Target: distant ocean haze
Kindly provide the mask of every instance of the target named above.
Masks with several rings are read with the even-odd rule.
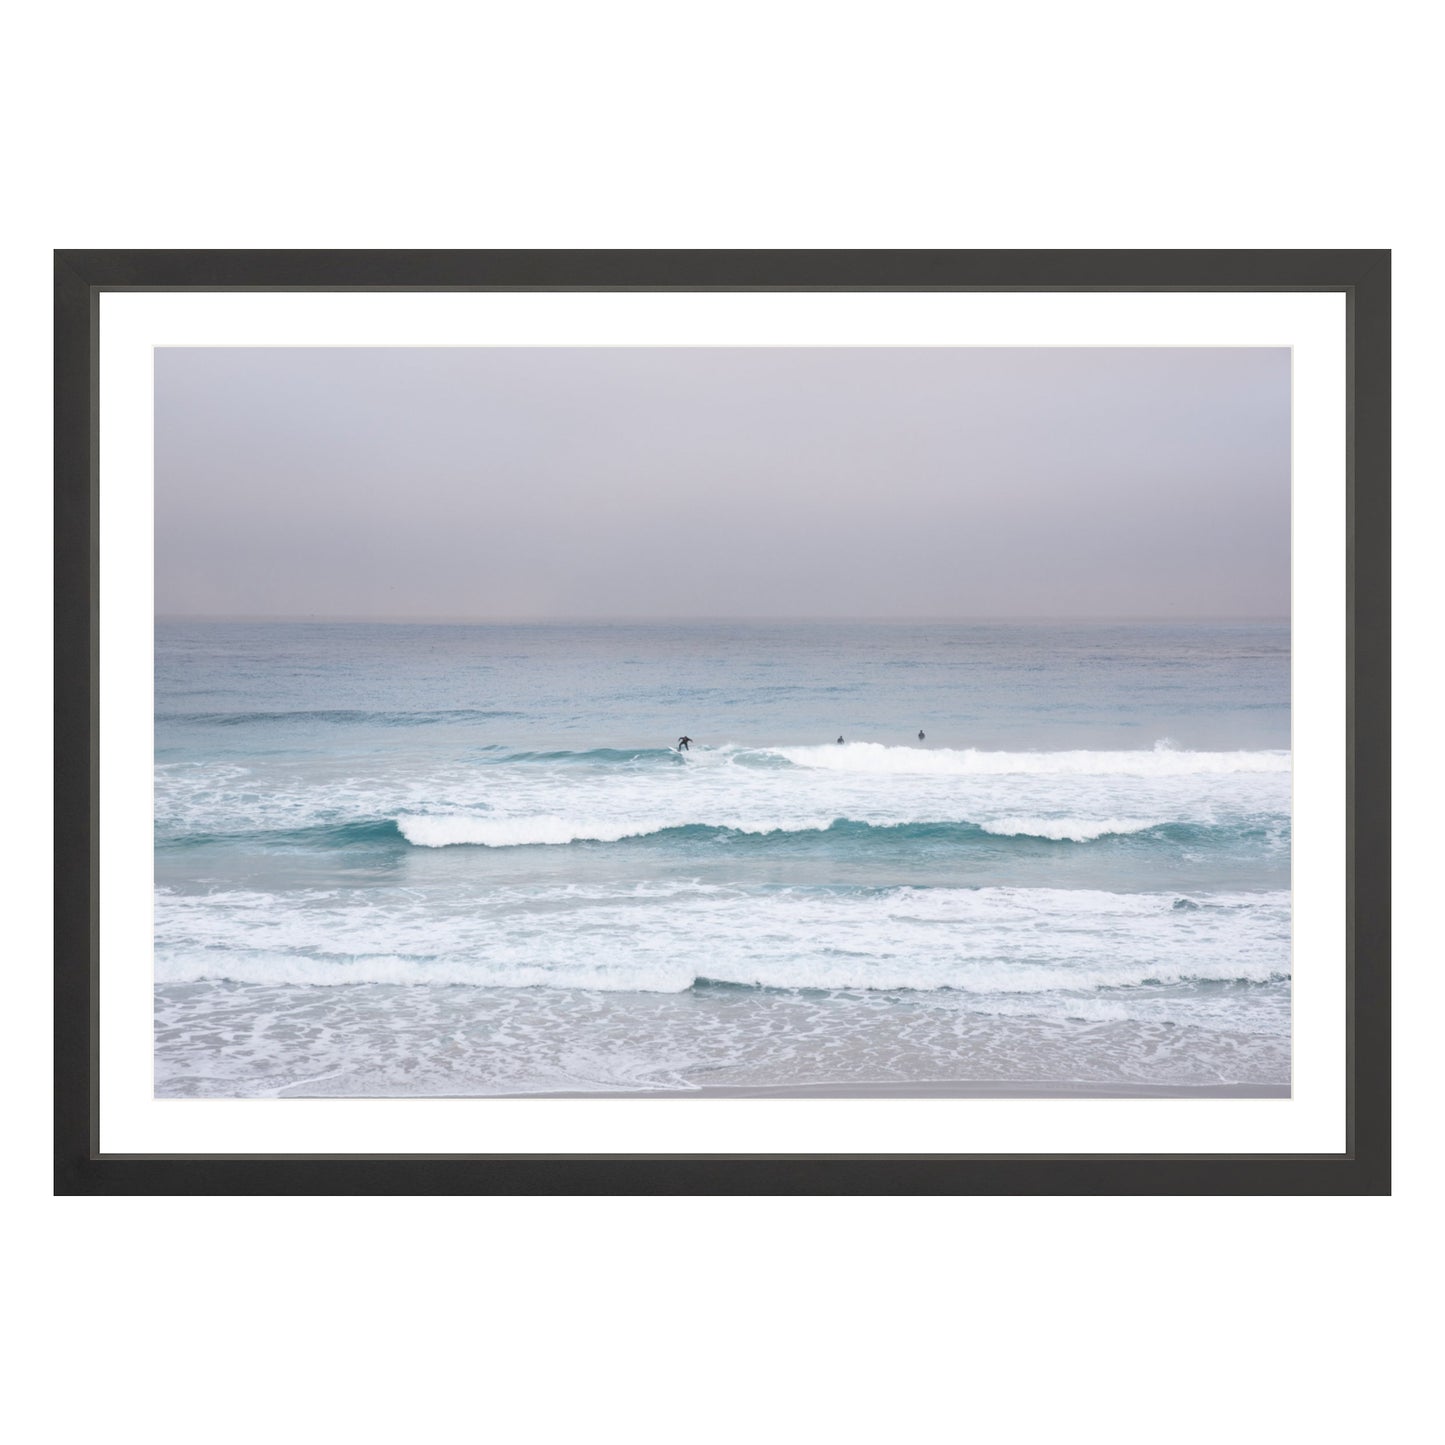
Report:
[[[1254,616],[1288,611],[1290,568],[1290,350],[1282,347],[744,347],[158,348],[155,354],[156,601],[160,613],[536,617],[871,616]]]

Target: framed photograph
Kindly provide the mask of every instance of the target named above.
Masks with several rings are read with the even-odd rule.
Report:
[[[65,252],[56,253],[56,1191],[62,1193],[1387,1193],[1389,1188],[1389,252]]]

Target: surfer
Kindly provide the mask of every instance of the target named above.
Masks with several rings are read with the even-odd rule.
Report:
[[[844,738],[841,734],[837,739],[837,744],[842,745],[844,742]]]
[[[925,740],[925,735],[924,730],[920,729],[917,736],[919,741],[921,742]]]
[[[679,737],[677,746],[677,750],[682,751],[690,751],[689,745],[692,739],[686,735]]]

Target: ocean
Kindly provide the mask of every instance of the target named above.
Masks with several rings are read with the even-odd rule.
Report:
[[[162,1096],[424,1096],[891,1089],[950,1084],[1017,1092],[1284,1091],[1290,1082],[1290,647],[1288,623],[1024,624],[883,623],[403,624],[158,621],[155,680],[155,1092]]]

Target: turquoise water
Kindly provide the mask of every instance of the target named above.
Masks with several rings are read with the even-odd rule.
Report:
[[[159,1094],[488,1093],[928,1081],[1281,1085],[1289,1077],[1289,636],[1287,624],[1100,625],[774,624],[466,626],[161,622],[156,629],[156,1084]]]

